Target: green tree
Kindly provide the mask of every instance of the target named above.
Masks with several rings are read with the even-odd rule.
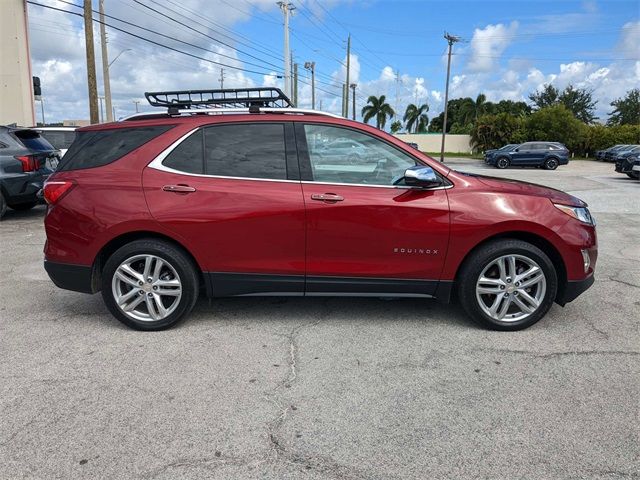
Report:
[[[363,121],[367,123],[374,117],[376,121],[376,125],[378,129],[384,129],[388,117],[389,118],[393,118],[395,114],[393,109],[386,101],[386,96],[384,95],[377,97],[372,95],[368,99],[368,103],[362,109],[361,113],[363,117]]]
[[[461,111],[463,111],[463,106],[467,101],[472,99],[458,98],[460,99],[453,99],[448,101],[447,132],[450,132],[453,124],[455,123],[460,124],[464,124],[463,116],[461,115]],[[442,132],[442,126],[444,122],[444,112],[442,112],[437,116],[432,118],[429,127],[429,132]]]
[[[492,105],[493,109],[493,113],[508,113],[512,115],[519,116],[528,116],[531,112],[531,107],[526,103],[522,101],[502,100],[495,104]]]
[[[426,132],[429,120],[426,113],[429,109],[428,103],[424,103],[423,105],[417,106],[413,104],[409,104],[406,109],[403,119],[406,123],[406,128],[409,133],[413,127],[414,129],[414,133]]]
[[[471,131],[472,143],[475,149],[482,151],[494,148],[498,148],[509,143],[521,143],[526,140],[525,121],[523,117],[516,116],[506,113],[490,114],[480,116]]]
[[[563,143],[572,151],[579,151],[586,143],[588,136],[588,127],[574,116],[572,112],[563,105],[554,105],[539,109],[528,117],[526,124],[527,137],[529,141],[553,141]]]
[[[402,131],[403,126],[402,122],[398,120],[395,121],[390,124],[390,130],[392,134],[398,133],[401,129]]]
[[[546,107],[558,105],[564,105],[576,118],[585,123],[591,123],[596,119],[595,112],[597,101],[593,99],[593,90],[576,88],[572,85],[568,85],[561,93],[557,88],[550,84],[546,84],[542,90],[531,93],[528,98],[534,103],[534,110],[539,110]]]
[[[463,103],[461,104],[459,112],[459,117],[455,123],[468,124],[472,124],[476,122],[479,116],[485,113],[490,113],[489,111],[492,104],[486,101],[486,95],[481,93],[477,96],[475,101],[470,97],[463,99]]]
[[[624,97],[616,99],[610,105],[615,109],[609,113],[610,117],[607,123],[609,125],[640,125],[640,90],[638,87],[627,92]]]

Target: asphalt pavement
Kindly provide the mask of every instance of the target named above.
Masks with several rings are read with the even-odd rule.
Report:
[[[613,172],[613,165],[579,160],[555,171],[516,169],[498,171],[475,160],[448,160],[452,168],[525,180],[566,190],[587,201],[598,223],[600,250],[594,287],[564,308],[554,305],[546,318],[524,332],[486,332],[466,319],[460,308],[417,299],[263,298],[201,299],[189,319],[173,330],[147,334],[127,329],[110,316],[99,295],[90,296],[56,289],[42,268],[44,206],[29,212],[8,212],[0,227],[0,479],[431,479],[456,478],[525,479],[640,479],[640,331],[640,184]]]

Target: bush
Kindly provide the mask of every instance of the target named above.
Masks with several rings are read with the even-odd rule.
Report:
[[[555,105],[542,108],[529,116],[526,123],[526,128],[527,136],[529,140],[556,142],[564,143],[571,152],[581,153],[584,149],[588,139],[589,131],[589,127],[578,119],[563,105]]]
[[[524,118],[520,116],[515,116],[508,113],[501,113],[493,115],[483,115],[479,117],[476,123],[471,130],[472,143],[474,148],[483,151],[490,149],[498,148],[509,143],[523,143],[526,139],[526,135],[524,127],[525,123]]]

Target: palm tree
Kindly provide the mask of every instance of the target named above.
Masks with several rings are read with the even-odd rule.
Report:
[[[383,129],[386,123],[387,117],[392,118],[396,114],[389,104],[385,102],[387,96],[383,95],[379,97],[373,96],[368,97],[368,102],[366,106],[362,108],[363,121],[366,123],[371,119],[375,117],[376,121],[376,125],[378,129]]]
[[[425,112],[429,110],[429,104],[425,103],[419,106],[412,104],[408,105],[403,118],[406,123],[406,127],[407,131],[411,131],[412,127],[415,127],[415,133],[424,132],[426,131],[429,119]]]
[[[464,124],[475,123],[479,117],[486,111],[489,104],[486,100],[486,95],[481,93],[477,97],[475,101],[471,98],[466,98],[460,108],[460,115],[463,120]]]

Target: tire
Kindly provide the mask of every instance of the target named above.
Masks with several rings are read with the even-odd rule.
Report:
[[[472,319],[481,325],[492,330],[513,331],[525,329],[539,321],[548,311],[555,300],[558,287],[557,273],[549,257],[541,250],[530,243],[513,239],[501,239],[486,244],[474,251],[465,261],[457,278],[457,293],[463,308]],[[533,266],[538,267],[538,271],[517,281],[518,276],[513,279],[509,260],[505,259],[505,276],[499,275],[499,262],[506,257],[514,257],[517,274],[521,274]],[[542,279],[528,288],[519,286],[525,283],[533,282],[541,275]],[[491,307],[495,307],[497,301],[497,306],[494,316],[490,315]],[[520,305],[523,304],[532,311],[527,313]],[[483,290],[497,291],[497,293],[483,293]],[[535,304],[528,300],[527,296],[537,303],[537,307],[533,308]],[[507,307],[502,317],[500,315],[506,303]],[[486,282],[480,282],[481,277],[486,279]]]
[[[632,179],[638,179],[639,177],[639,175],[632,172],[625,172],[628,177]]]
[[[551,158],[546,159],[544,163],[544,168],[547,170],[554,170],[558,167],[559,163],[558,159],[554,157],[549,157]]]
[[[505,169],[509,167],[510,165],[510,160],[506,157],[501,157],[496,160],[496,165],[495,163],[496,168],[501,169]]]
[[[113,316],[126,325],[136,330],[155,331],[166,329],[175,325],[190,313],[197,301],[199,289],[199,281],[197,269],[190,257],[181,249],[168,242],[154,239],[143,239],[134,241],[120,248],[109,257],[102,272],[102,294],[104,302]],[[132,307],[130,312],[126,312],[118,304],[117,295],[125,307]],[[147,262],[149,263],[147,278],[153,278],[153,282],[148,282],[144,275]],[[157,264],[161,265],[158,275],[155,271]],[[145,299],[139,301],[138,295]],[[126,270],[120,269],[125,265]]]
[[[9,205],[10,208],[17,211],[25,211],[29,210],[33,208],[37,205],[37,202],[27,202],[29,203],[25,203],[15,204]]]
[[[1,220],[5,213],[7,208],[7,205],[3,195],[1,191],[0,192],[0,220]]]

